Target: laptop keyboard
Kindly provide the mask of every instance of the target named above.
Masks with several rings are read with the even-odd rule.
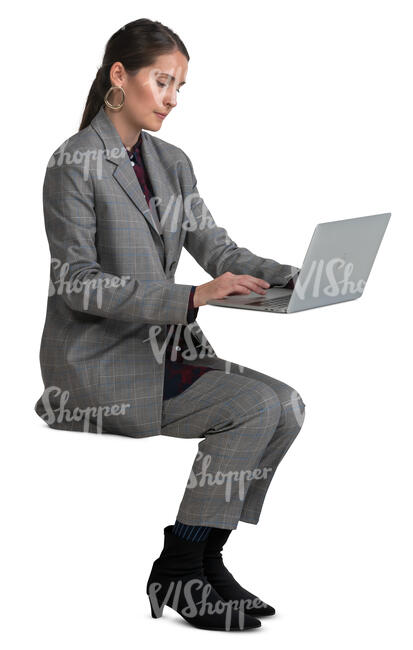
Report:
[[[278,298],[268,299],[260,299],[253,302],[247,303],[250,305],[259,306],[263,306],[271,308],[282,308],[287,307],[291,297],[291,295],[286,295]]]

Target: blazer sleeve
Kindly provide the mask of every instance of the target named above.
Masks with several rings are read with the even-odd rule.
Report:
[[[300,272],[299,267],[280,263],[274,260],[257,256],[245,247],[239,247],[229,236],[226,229],[217,225],[197,189],[197,181],[190,158],[182,151],[188,163],[191,179],[190,185],[186,187],[184,199],[184,218],[183,227],[187,230],[183,245],[205,271],[215,278],[228,271],[237,274],[248,274],[267,281],[271,285],[284,286]]]
[[[91,174],[84,178],[83,165],[74,163],[52,164],[50,160],[46,172],[43,187],[43,203],[45,227],[51,255],[50,293],[60,293],[65,302],[71,309],[111,319],[123,321],[142,321],[154,324],[188,324],[188,308],[192,285],[178,284],[165,280],[145,282],[126,276],[121,277],[105,271],[100,265],[95,245],[96,231],[96,216],[94,206],[94,189]],[[62,270],[65,275],[62,282]]]
[[[191,289],[188,305],[187,318],[188,323],[190,323],[194,322],[197,317],[199,309],[199,307],[195,307],[193,301],[196,288],[195,284]]]

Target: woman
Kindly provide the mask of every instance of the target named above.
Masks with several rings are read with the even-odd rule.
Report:
[[[300,269],[256,256],[230,239],[225,229],[216,224],[199,194],[191,161],[181,149],[147,132],[160,130],[164,118],[177,104],[177,94],[185,82],[189,55],[179,36],[157,21],[141,18],[122,27],[108,41],[102,62],[89,93],[80,128],[54,152],[47,167],[43,190],[45,225],[51,253],[51,277],[46,320],[41,343],[40,361],[45,388],[34,409],[52,428],[142,437],[162,435],[202,439],[174,525],[164,527],[164,548],[154,563],[146,587],[153,617],[159,617],[167,603],[193,625],[204,629],[243,630],[262,625],[258,617],[276,613],[275,609],[242,587],[225,567],[220,551],[239,520],[256,524],[274,471],[302,427],[305,405],[296,390],[274,378],[218,358],[195,319],[199,308],[211,299],[254,291],[264,295],[269,285],[293,286]],[[174,275],[183,245],[214,279],[199,286],[174,283]]]

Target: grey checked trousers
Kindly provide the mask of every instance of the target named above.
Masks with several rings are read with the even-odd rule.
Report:
[[[292,387],[272,377],[244,366],[217,358],[213,360],[214,369],[202,375],[180,394],[163,402],[161,434],[181,438],[204,438],[199,443],[197,452],[176,518],[186,524],[236,529],[239,520],[257,525],[266,494],[277,467],[301,429],[305,414],[305,405],[299,393]]]

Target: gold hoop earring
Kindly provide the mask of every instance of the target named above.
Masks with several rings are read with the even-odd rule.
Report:
[[[123,106],[125,102],[125,93],[124,89],[120,86],[111,86],[106,93],[104,98],[104,102],[107,107],[113,110],[120,110]],[[122,103],[116,106],[111,104],[108,99],[107,99],[111,91],[116,89],[120,89],[123,94],[123,98]]]

